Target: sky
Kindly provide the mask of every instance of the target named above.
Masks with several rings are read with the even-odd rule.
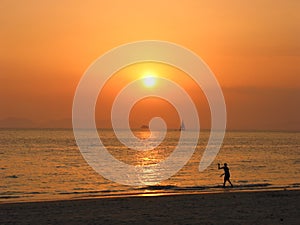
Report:
[[[227,128],[234,130],[300,130],[300,13],[300,2],[296,0],[213,1],[190,0],[180,1],[137,0],[115,1],[17,1],[1,0],[0,7],[0,127],[71,127],[72,105],[76,88],[85,71],[94,60],[114,47],[130,42],[144,40],[162,40],[176,43],[190,49],[203,59],[214,73],[223,91],[227,110]],[[189,92],[196,105],[203,128],[210,128],[210,114],[205,98],[197,86],[181,71],[161,65],[145,64],[125,68],[112,76],[99,96],[96,111],[96,119],[98,127],[110,127],[110,107],[116,94],[121,87],[135,77],[142,76],[148,69],[160,77],[165,67],[164,74],[175,80]],[[135,105],[130,116],[131,126],[138,127],[144,124],[153,116],[163,116],[170,127],[176,127],[180,122],[174,108],[168,103],[159,99],[144,99]]]

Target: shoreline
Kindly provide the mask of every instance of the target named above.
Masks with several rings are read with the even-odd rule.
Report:
[[[300,187],[274,186],[273,187],[249,188],[245,189],[237,187],[232,188],[228,186],[226,188],[222,188],[221,187],[210,190],[201,189],[201,190],[194,189],[190,190],[169,190],[169,191],[157,189],[152,190],[145,189],[145,192],[136,192],[109,194],[91,194],[85,193],[79,194],[75,194],[55,195],[57,196],[49,199],[49,196],[45,197],[26,199],[25,198],[5,197],[0,198],[0,205],[7,204],[30,203],[49,202],[81,200],[104,199],[124,198],[145,197],[153,197],[170,196],[193,195],[219,194],[226,193],[251,193],[256,192],[291,191],[300,191]]]
[[[300,217],[298,210],[300,207],[300,190],[269,190],[267,191],[228,192],[218,193],[194,194],[151,196],[138,196],[107,198],[101,198],[79,199],[37,202],[25,202],[0,204],[0,223],[5,224],[51,224],[55,223],[62,224],[145,224],[300,224]]]
[[[44,202],[65,201],[92,199],[122,198],[140,197],[157,196],[197,195],[208,194],[229,193],[250,192],[248,193],[255,192],[284,191],[289,190],[300,191],[300,187],[296,186],[295,187],[287,186],[275,186],[264,185],[260,186],[255,186],[246,188],[237,186],[232,187],[228,186],[225,189],[221,186],[210,189],[203,188],[198,189],[194,187],[191,189],[188,187],[184,187],[176,189],[165,189],[160,186],[156,189],[150,186],[149,189],[145,188],[144,191],[139,192],[135,192],[108,194],[96,194],[99,192],[83,193],[72,193],[57,195],[52,195],[50,198],[49,195],[42,197],[41,196],[34,198],[26,198],[10,196],[5,197],[5,196],[0,197],[0,204],[27,203]]]

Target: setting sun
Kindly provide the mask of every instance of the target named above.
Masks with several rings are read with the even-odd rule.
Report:
[[[151,87],[155,86],[156,82],[156,80],[155,76],[151,75],[148,75],[143,78],[143,82],[145,86],[150,88]]]
[[[221,1],[194,0],[108,1],[34,0],[20,1],[0,0],[0,220],[0,224],[140,224],[147,223],[161,224],[300,224],[300,87],[300,0],[263,0],[246,1]]]

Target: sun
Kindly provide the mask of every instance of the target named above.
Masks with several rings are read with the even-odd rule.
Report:
[[[143,78],[143,82],[146,87],[150,88],[154,86],[155,86],[156,82],[156,79],[154,75],[147,75]]]

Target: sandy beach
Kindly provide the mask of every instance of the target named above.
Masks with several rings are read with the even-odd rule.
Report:
[[[209,194],[195,194],[166,196],[109,198],[57,201],[0,204],[0,224],[232,224],[300,224],[300,216],[299,212],[300,204],[300,191],[284,190],[286,191],[237,192],[229,192]]]

